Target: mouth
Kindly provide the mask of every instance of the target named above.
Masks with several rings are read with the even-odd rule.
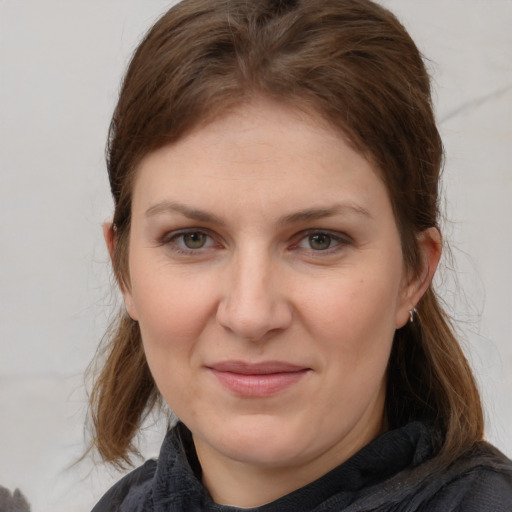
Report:
[[[235,394],[240,396],[258,398],[274,395],[292,386],[297,383],[310,372],[310,368],[279,361],[270,361],[259,363],[249,363],[241,361],[224,361],[206,367],[226,389]]]

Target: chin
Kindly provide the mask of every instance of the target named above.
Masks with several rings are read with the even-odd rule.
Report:
[[[294,465],[301,464],[303,458],[307,460],[309,452],[319,450],[314,445],[319,436],[312,437],[309,429],[304,427],[303,422],[298,424],[270,415],[245,415],[223,424],[221,431],[209,430],[203,438],[207,444],[225,457],[243,463],[263,467],[273,467]]]

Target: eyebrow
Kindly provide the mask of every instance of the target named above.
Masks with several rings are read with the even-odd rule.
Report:
[[[281,225],[285,225],[321,219],[322,218],[326,218],[338,215],[344,215],[353,214],[360,215],[372,220],[373,218],[369,211],[364,207],[351,203],[340,203],[327,208],[316,208],[306,209],[281,217],[278,222]]]
[[[172,201],[162,201],[151,207],[145,212],[145,216],[149,217],[165,213],[178,213],[189,219],[201,222],[213,223],[224,226],[225,222],[221,218],[210,212],[195,208],[192,208],[184,204]]]
[[[340,215],[345,215],[354,214],[366,217],[371,220],[374,219],[368,210],[362,206],[351,203],[341,203],[325,208],[311,208],[298,211],[281,217],[278,221],[278,225],[287,225]],[[172,201],[162,201],[151,207],[145,212],[145,216],[149,217],[165,213],[178,213],[192,220],[225,226],[226,222],[215,214],[201,209],[193,208],[181,203]]]

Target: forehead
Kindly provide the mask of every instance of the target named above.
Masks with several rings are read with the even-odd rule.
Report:
[[[230,208],[237,202],[245,202],[246,207],[255,202],[264,205],[286,205],[297,210],[305,202],[314,207],[320,207],[327,202],[347,201],[361,204],[362,208],[385,206],[387,199],[386,189],[374,167],[352,147],[340,131],[336,130],[320,117],[300,111],[279,103],[261,100],[240,106],[225,115],[197,128],[176,142],[151,153],[144,158],[138,167],[133,200],[134,209],[151,207],[155,202],[177,199]]]

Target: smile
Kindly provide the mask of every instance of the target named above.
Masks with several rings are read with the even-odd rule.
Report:
[[[228,361],[219,363],[207,367],[211,372],[225,388],[234,393],[241,396],[254,398],[271,396],[280,392],[288,388],[303,378],[311,369],[286,363],[278,362],[269,362],[254,364],[250,364],[239,361]]]

